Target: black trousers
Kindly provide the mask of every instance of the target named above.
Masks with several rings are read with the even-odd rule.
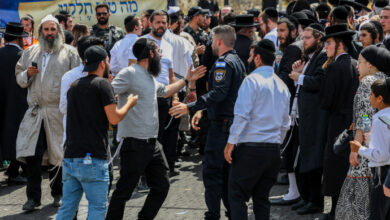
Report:
[[[295,173],[299,192],[303,200],[312,203],[318,207],[323,207],[324,203],[324,197],[322,194],[322,168],[317,168],[319,169],[315,169],[308,172],[302,173],[297,172]]]
[[[41,199],[41,193],[42,171],[41,166],[43,153],[46,151],[47,147],[46,137],[43,122],[42,124],[39,135],[36,148],[35,155],[30,157],[26,157],[27,177],[28,182],[27,183],[26,191],[28,199],[34,200],[35,202],[40,203]],[[53,167],[52,165],[49,170],[49,178],[52,183],[50,184],[51,190],[51,196],[62,196],[62,169],[59,167],[52,169]]]
[[[7,169],[8,176],[11,178],[15,178],[16,177],[20,174],[19,172],[19,168],[22,168],[23,173],[27,174],[25,173],[27,172],[26,168],[27,168],[25,164],[20,162],[16,160],[11,160],[9,167]]]
[[[283,156],[283,162],[284,162],[287,173],[291,173],[294,172],[294,165],[298,149],[299,143],[299,128],[298,126],[294,126],[293,128],[288,131],[286,137],[282,146],[286,146],[282,156]],[[291,135],[291,140],[290,138]]]
[[[121,162],[120,177],[116,185],[116,188],[112,195],[112,197],[109,205],[106,219],[118,220],[123,218],[124,211],[126,202],[130,199],[135,187],[137,186],[139,179],[142,174],[145,174],[148,186],[150,187],[150,191],[147,197],[143,207],[138,214],[138,219],[152,219],[156,216],[168,193],[169,187],[169,179],[166,166],[163,160],[162,154],[157,145],[156,141],[152,141],[148,143],[144,140],[140,140],[132,138],[125,138],[120,153]]]
[[[163,147],[164,153],[168,162],[170,169],[173,169],[175,164],[177,147],[178,133],[178,127],[181,119],[175,119],[170,116],[168,112],[171,105],[171,98],[158,98],[159,121],[159,127],[158,140]],[[166,125],[169,127],[165,130]]]
[[[390,167],[390,166],[383,166],[379,168],[372,168],[373,178],[371,190],[370,201],[370,215],[369,219],[372,220],[389,220],[390,218],[390,198],[389,198],[384,195],[383,186],[384,181],[385,183],[386,176]],[[381,175],[379,176],[376,169],[381,169]],[[379,179],[381,183],[380,185],[379,183]]]
[[[269,192],[276,181],[281,162],[279,144],[266,144],[258,146],[248,146],[244,144],[239,144],[233,151],[229,180],[229,200],[232,220],[248,220],[247,206],[246,203],[252,196],[253,204],[253,208],[256,220],[268,220],[270,217],[270,213]]]

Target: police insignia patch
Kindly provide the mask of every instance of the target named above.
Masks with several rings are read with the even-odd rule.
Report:
[[[216,61],[215,67],[218,68],[225,68],[226,67],[226,63],[223,61],[218,61],[217,63]]]
[[[219,82],[224,79],[226,71],[223,69],[216,69],[214,72],[214,78],[216,82]]]

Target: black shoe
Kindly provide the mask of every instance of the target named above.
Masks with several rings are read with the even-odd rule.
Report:
[[[180,174],[180,171],[175,168],[173,169],[171,169],[169,173],[169,177],[172,177],[176,176]]]
[[[284,200],[283,197],[282,198],[276,199],[271,199],[270,201],[271,205],[278,206],[285,206],[294,204],[300,201],[301,200],[299,196],[297,199],[288,200]]]
[[[41,204],[42,203],[37,203],[34,201],[29,199],[23,206],[23,210],[28,211],[33,211],[35,208],[40,206]]]
[[[310,202],[309,201],[306,205],[296,210],[299,215],[302,215],[316,213],[322,213],[323,211],[323,207],[319,207]]]
[[[277,184],[282,185],[287,185],[289,184],[288,175],[286,173],[282,173],[284,174],[279,175],[277,179]]]
[[[7,183],[8,181],[8,185],[15,185],[13,184],[17,185],[26,184],[27,182],[27,178],[24,177],[20,175],[19,175],[15,177],[9,177]]]
[[[150,189],[149,188],[146,182],[146,180],[144,176],[141,176],[137,189],[138,188],[137,192],[138,191],[140,193],[145,193],[149,192]]]
[[[309,202],[302,200],[297,203],[293,205],[292,205],[291,209],[294,210],[296,210],[304,206]]]
[[[321,220],[335,220],[334,216],[333,216],[328,213],[323,215],[318,219]]]
[[[59,195],[55,196],[54,195],[54,200],[52,204],[52,206],[57,208],[61,206],[61,198],[63,198]]]

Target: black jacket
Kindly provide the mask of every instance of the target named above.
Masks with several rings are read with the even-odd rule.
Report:
[[[238,55],[243,62],[247,71],[248,65],[248,60],[250,52],[250,47],[253,41],[251,40],[247,37],[243,35],[239,34],[237,34],[235,45],[234,49],[235,49]]]
[[[352,122],[353,108],[353,100],[357,90],[359,82],[358,77],[358,73],[356,69],[357,62],[348,54],[342,54],[333,63],[329,64],[325,71],[325,75],[324,80],[322,80],[320,93],[321,105],[322,108],[327,111],[328,115],[327,142],[324,153],[323,186],[323,192],[325,196],[333,196],[339,193],[349,168],[349,159],[346,157],[342,157],[334,154],[333,149],[333,145],[337,136],[345,129],[349,128]]]
[[[301,59],[302,55],[303,48],[303,44],[301,40],[299,40],[294,42],[287,46],[284,52],[278,68],[277,70],[277,74],[284,82],[287,86],[290,92],[291,96],[290,108],[291,108],[291,104],[296,92],[296,88],[294,82],[289,76],[292,70],[292,66],[294,62],[300,59]]]
[[[0,160],[16,160],[16,139],[20,124],[28,107],[26,98],[27,96],[27,89],[23,89],[17,84],[15,74],[15,67],[23,51],[16,47],[11,45],[7,45],[0,49],[0,95]]]
[[[304,173],[318,168],[322,168],[323,164],[323,153],[326,142],[327,116],[327,112],[320,108],[320,91],[321,83],[324,77],[324,70],[321,68],[327,59],[327,54],[323,51],[313,56],[304,73],[304,78],[303,83],[300,87],[298,97],[299,125],[300,160],[299,161],[299,172]]]

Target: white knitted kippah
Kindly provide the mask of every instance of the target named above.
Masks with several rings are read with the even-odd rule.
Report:
[[[50,14],[47,15],[47,16],[42,19],[40,24],[41,26],[44,22],[51,21],[55,22],[55,23],[59,24],[58,19],[53,16]]]

